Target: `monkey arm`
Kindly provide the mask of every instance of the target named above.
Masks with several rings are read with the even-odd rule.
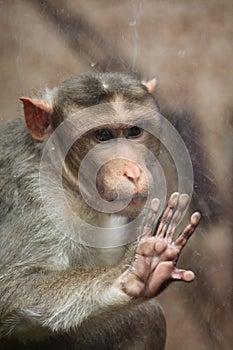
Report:
[[[131,297],[112,284],[113,280],[119,275],[119,268],[101,269],[94,270],[76,269],[72,269],[57,272],[45,271],[41,269],[15,265],[7,269],[0,277],[1,282],[0,286],[1,302],[1,335],[6,335],[5,331],[7,328],[7,335],[12,332],[22,334],[27,337],[24,333],[25,330],[31,332],[33,328],[43,327],[47,331],[68,330],[79,325],[90,316],[94,316],[130,301]]]

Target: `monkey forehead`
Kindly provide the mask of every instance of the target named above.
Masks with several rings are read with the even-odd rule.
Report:
[[[157,114],[157,109],[155,105],[153,103],[153,105],[149,107],[142,104],[124,101],[113,101],[107,104],[103,104],[111,111],[111,115],[116,117],[116,121],[117,120],[124,122],[125,120],[129,122],[134,121],[134,122],[143,119],[147,118],[148,119],[154,118]]]
[[[156,127],[154,128],[160,127],[161,121],[161,117],[158,111],[154,109],[132,103],[119,103],[121,102],[114,103],[103,103],[93,106],[87,108],[74,110],[72,114],[66,116],[79,131],[82,129],[84,133],[95,129],[104,128],[126,129],[133,126],[137,126],[145,130],[151,130],[151,126]]]
[[[157,110],[149,109],[139,105],[127,103],[113,102],[115,103],[108,104],[108,108],[106,111],[104,106],[103,112],[96,115],[99,121],[101,121],[103,125],[107,126],[111,126],[111,128],[119,128],[126,129],[133,126],[140,126],[144,124],[144,123],[160,121],[160,117]]]
[[[123,113],[117,113],[113,116],[106,116],[106,118],[103,117],[101,127],[106,128],[113,129],[124,130],[134,127],[132,126],[137,126],[143,129],[143,128],[148,129],[153,124],[154,126],[159,125],[160,125],[160,118],[155,115],[155,113],[154,113],[150,115],[144,115],[140,113],[138,114],[140,115],[135,115],[127,112],[127,113],[121,112]]]

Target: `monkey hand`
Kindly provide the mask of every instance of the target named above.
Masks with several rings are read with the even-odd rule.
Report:
[[[168,284],[174,280],[179,280],[187,282],[192,281],[195,277],[194,272],[176,268],[176,263],[182,250],[198,225],[201,217],[200,213],[196,212],[190,217],[190,222],[175,240],[174,235],[176,228],[183,213],[186,208],[189,201],[189,196],[185,194],[173,193],[170,198],[167,206],[162,217],[156,233],[153,236],[153,226],[159,203],[157,199],[152,200],[150,211],[143,231],[142,237],[136,249],[134,262],[117,280],[124,292],[133,297],[154,297]]]

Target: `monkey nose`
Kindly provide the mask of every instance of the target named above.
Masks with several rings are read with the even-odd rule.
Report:
[[[134,183],[137,183],[139,180],[141,176],[141,170],[137,165],[133,163],[130,163],[126,165],[124,169],[124,176],[129,180]]]

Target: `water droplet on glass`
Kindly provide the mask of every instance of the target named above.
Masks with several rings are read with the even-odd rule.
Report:
[[[129,22],[129,26],[133,26],[131,27],[136,26],[136,19],[135,21],[131,21]]]
[[[179,50],[178,52],[178,56],[182,58],[185,57],[186,53],[186,51],[184,50]]]

